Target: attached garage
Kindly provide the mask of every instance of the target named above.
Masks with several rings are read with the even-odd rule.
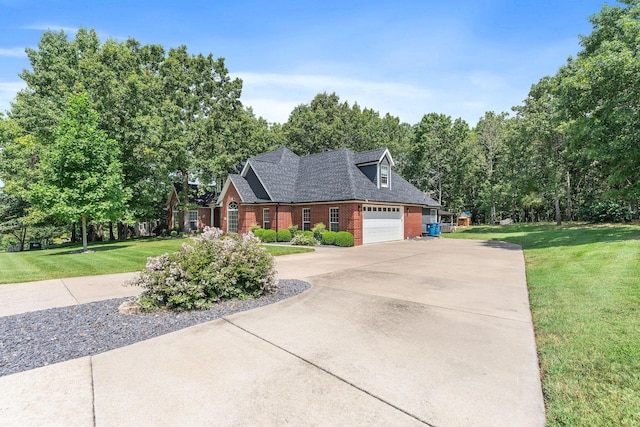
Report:
[[[402,240],[404,239],[404,223],[403,208],[398,206],[385,206],[363,205],[363,244]]]

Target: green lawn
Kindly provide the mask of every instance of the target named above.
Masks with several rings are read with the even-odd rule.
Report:
[[[522,245],[526,262],[527,278],[540,362],[548,425],[593,426],[640,426],[640,225],[598,225],[573,224],[559,227],[549,224],[516,224],[508,226],[473,227],[445,236],[449,238],[467,238],[506,241]]]
[[[146,263],[147,257],[160,255],[164,253],[178,250],[183,243],[188,243],[189,239],[137,239],[124,241],[90,243],[89,249],[95,252],[79,253],[82,248],[81,244],[65,245],[44,250],[9,253],[4,252],[0,253],[0,284],[42,280],[59,278],[127,272],[142,270]],[[275,256],[312,251],[314,249],[299,247],[266,245],[267,250]]]

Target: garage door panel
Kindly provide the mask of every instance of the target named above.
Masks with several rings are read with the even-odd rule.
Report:
[[[398,209],[398,212],[392,211],[389,207],[386,211],[381,207],[374,207],[375,211],[367,209],[373,206],[365,206],[363,218],[363,244],[400,240],[404,239],[404,232],[403,209]]]

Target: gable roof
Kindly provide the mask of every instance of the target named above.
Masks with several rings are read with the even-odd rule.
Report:
[[[241,174],[231,174],[219,199],[221,201],[230,181],[234,185],[243,203],[262,203],[266,202],[289,203],[306,203],[355,200],[370,202],[385,202],[432,206],[439,206],[439,204],[391,170],[391,186],[387,188],[380,188],[366,176],[358,166],[379,162],[388,154],[391,166],[393,162],[390,154],[386,148],[360,153],[354,153],[347,149],[334,150],[301,158],[286,148],[281,148],[275,151],[262,154],[248,160]],[[267,199],[265,193],[260,190],[261,186],[266,192]]]
[[[389,158],[391,166],[394,166],[394,162],[388,149],[384,148],[379,149],[371,150],[366,152],[358,153],[354,153],[354,160],[356,165],[361,165],[373,163],[377,163],[381,161],[386,154]]]

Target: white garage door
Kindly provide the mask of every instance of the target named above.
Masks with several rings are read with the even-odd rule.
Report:
[[[400,240],[404,238],[403,207],[376,206],[372,205],[363,205],[363,244]]]

